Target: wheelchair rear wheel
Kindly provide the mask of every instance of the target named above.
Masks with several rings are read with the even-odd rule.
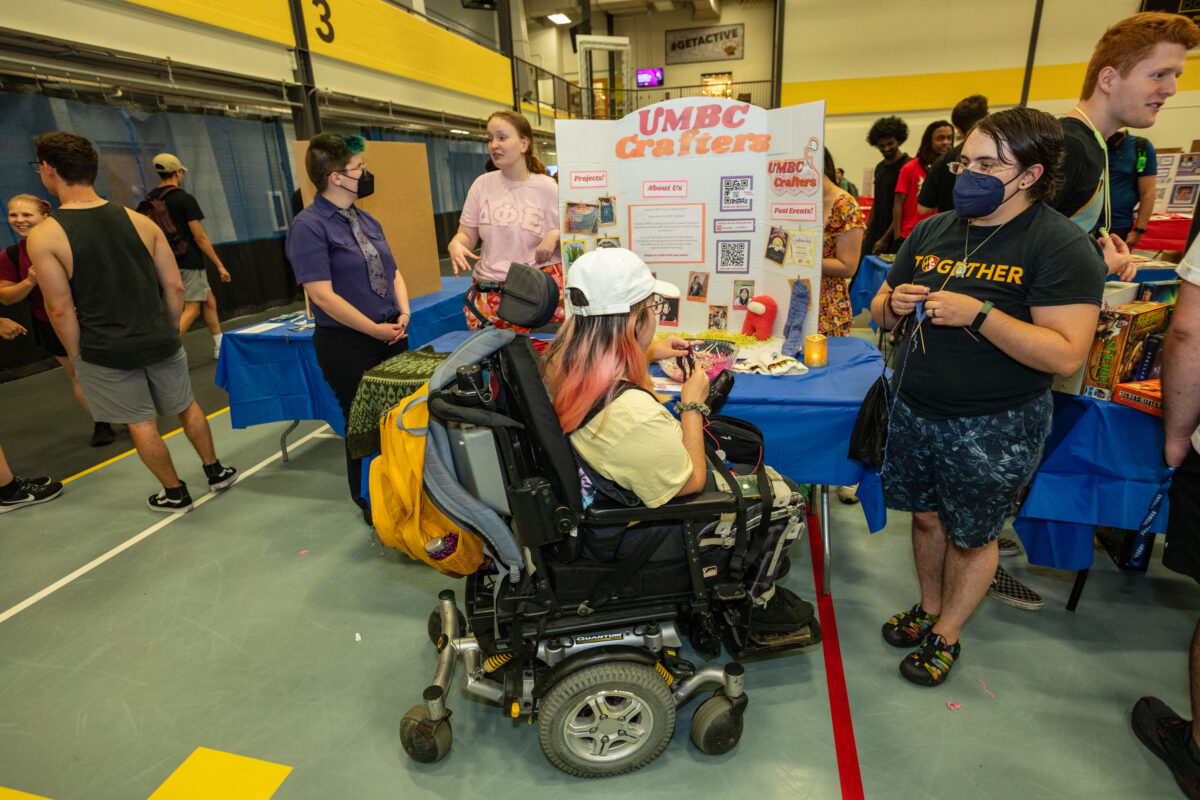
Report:
[[[669,742],[675,727],[676,710],[670,687],[654,669],[642,664],[614,662],[589,666],[569,675],[551,689],[539,705],[539,738],[543,751],[550,762],[564,772],[581,777],[605,777],[633,771],[647,764],[659,755]]]

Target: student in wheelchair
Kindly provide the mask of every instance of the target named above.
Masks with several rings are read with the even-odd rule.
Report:
[[[605,248],[586,254],[571,267],[567,280],[569,317],[543,359],[529,336],[487,327],[460,345],[429,381],[426,397],[412,396],[387,414],[381,428],[384,452],[371,471],[372,506],[380,539],[456,577],[466,576],[464,616],[451,590],[442,591],[428,628],[439,654],[433,682],[401,721],[401,744],[416,761],[438,761],[451,749],[448,695],[459,658],[464,662],[466,693],[499,705],[512,717],[537,718],[540,745],[551,764],[572,775],[598,778],[636,770],[658,757],[673,735],[677,709],[716,687],[691,717],[691,740],[705,754],[725,753],[740,739],[747,702],[741,663],[695,666],[682,653],[684,636],[702,659],[716,659],[724,648],[735,660],[816,644],[822,636],[811,605],[775,583],[788,567],[787,550],[804,532],[806,502],[800,488],[762,463],[760,438],[752,466],[730,469],[709,438],[733,450],[706,406],[718,404],[702,371],[689,376],[682,389],[678,422],[651,391],[648,360],[688,353],[688,344],[675,336],[652,345],[660,301],[678,296],[678,288],[656,281],[640,258],[625,249]],[[513,264],[498,312],[514,324],[534,329],[546,323],[558,302],[558,285],[536,270]],[[400,475],[420,453],[416,488]]]

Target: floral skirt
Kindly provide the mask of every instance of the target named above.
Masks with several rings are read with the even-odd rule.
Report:
[[[474,308],[497,328],[510,328],[519,333],[529,333],[530,329],[512,325],[498,317],[496,313],[501,299],[500,292],[477,292],[474,299]],[[540,267],[538,269],[551,275],[555,280],[559,289],[558,306],[550,323],[560,323],[565,320],[564,301],[564,279],[561,262]],[[464,313],[469,331],[476,331],[482,328],[483,324],[475,314],[464,303]]]

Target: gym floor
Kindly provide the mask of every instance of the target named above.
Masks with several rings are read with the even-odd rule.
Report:
[[[461,667],[450,695],[455,744],[443,762],[412,763],[399,747],[398,723],[433,677],[435,654],[425,629],[439,590],[463,586],[395,552],[374,549],[358,511],[346,497],[342,443],[321,423],[305,422],[290,436],[290,462],[281,461],[278,442],[286,423],[231,430],[224,395],[212,385],[215,364],[207,331],[186,335],[195,391],[211,422],[219,457],[243,473],[232,489],[203,498],[191,514],[167,517],[145,509],[145,498],[157,489],[124,433],[106,449],[86,446],[90,426],[58,369],[0,385],[0,439],[14,471],[70,477],[61,499],[0,516],[0,798],[75,800],[210,798],[229,800],[434,797],[543,798],[579,797],[934,798],[1168,798],[1180,795],[1167,770],[1137,741],[1129,727],[1129,708],[1149,692],[1187,714],[1186,650],[1200,604],[1194,583],[1164,569],[1156,555],[1148,574],[1121,572],[1100,552],[1076,613],[1064,610],[1074,574],[1029,567],[1021,556],[1004,559],[1007,570],[1046,597],[1046,608],[1030,613],[985,598],[965,630],[963,655],[945,686],[928,690],[908,683],[896,671],[903,653],[882,641],[879,625],[918,598],[905,514],[893,513],[884,532],[868,534],[859,506],[832,505],[832,595],[819,606],[826,639],[818,648],[747,665],[748,717],[742,742],[727,756],[704,757],[688,739],[688,724],[697,702],[681,710],[672,743],[655,762],[634,774],[598,781],[576,779],[554,770],[539,752],[536,727],[462,694]],[[792,550],[794,567],[785,585],[814,602],[817,586],[807,538]],[[167,438],[182,478],[202,488],[201,467],[183,435]],[[233,330],[286,309],[226,323]]]

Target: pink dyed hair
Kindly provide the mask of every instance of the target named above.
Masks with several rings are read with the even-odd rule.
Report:
[[[649,390],[653,388],[644,351],[638,343],[636,334],[639,323],[647,313],[648,298],[626,314],[587,316],[572,315],[562,327],[547,354],[545,377],[553,402],[554,409],[564,433],[570,434],[578,429],[589,411],[602,399],[606,407],[611,401],[621,380],[626,380]]]

